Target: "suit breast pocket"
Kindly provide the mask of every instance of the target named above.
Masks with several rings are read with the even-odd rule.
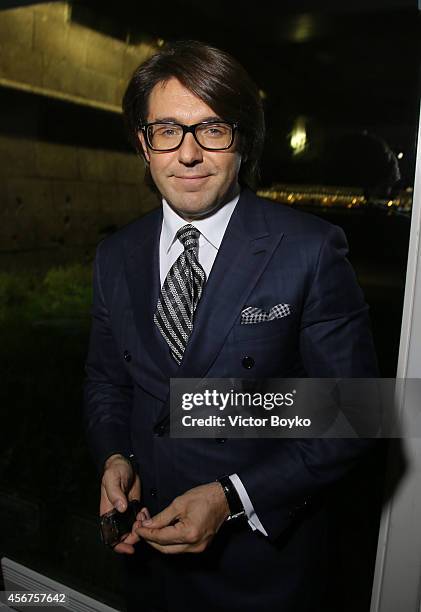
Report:
[[[281,336],[289,333],[292,329],[292,322],[290,317],[284,317],[282,318],[250,324],[244,324],[238,323],[233,326],[231,338],[233,342],[250,342],[273,338],[274,340],[278,340]]]

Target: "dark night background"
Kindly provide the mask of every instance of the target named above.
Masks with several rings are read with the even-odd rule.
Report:
[[[101,105],[81,102],[80,83],[68,87],[65,95],[54,95],[51,84],[42,86],[21,67],[31,63],[42,43],[41,69],[48,76],[53,71],[59,53],[57,40],[31,2],[1,2],[0,7],[0,255],[0,348],[2,427],[0,450],[0,516],[3,526],[0,553],[114,606],[121,607],[120,571],[111,552],[103,551],[95,525],[100,489],[81,426],[83,369],[88,340],[91,264],[97,241],[156,204],[141,182],[141,165],[129,148],[118,109],[119,89],[110,103],[106,89]],[[229,51],[246,67],[260,87],[266,110],[267,138],[261,169],[261,188],[268,192],[288,191],[295,205],[343,227],[349,240],[351,259],[369,304],[382,377],[394,377],[397,364],[411,214],[410,205],[400,206],[403,196],[410,202],[413,188],[420,93],[420,21],[416,2],[408,0],[360,0],[349,3],[294,0],[246,5],[238,2],[178,0],[150,4],[121,0],[117,3],[78,1],[69,4],[69,22],[102,37],[113,49],[144,44],[157,49],[162,42],[185,38],[199,39]],[[348,508],[346,495],[338,496],[338,511],[350,525],[344,537],[339,612],[368,611],[382,491],[383,456],[375,456],[367,470],[376,479],[360,481],[360,495],[365,507]],[[332,205],[307,194],[320,191],[321,185],[328,195],[337,190],[361,198],[361,204],[352,207]],[[306,148],[299,154],[293,152],[289,141],[297,121],[306,127]],[[22,28],[15,37],[13,29],[15,10],[20,11]],[[100,50],[89,74],[102,73]],[[18,37],[32,27],[35,23],[32,44]],[[364,527],[365,543],[356,541],[358,523]],[[104,64],[112,62],[113,54],[104,46]],[[62,67],[56,91],[64,91]],[[110,74],[100,82],[113,85]],[[79,99],[67,95],[72,86]],[[21,44],[22,56],[13,50]]]

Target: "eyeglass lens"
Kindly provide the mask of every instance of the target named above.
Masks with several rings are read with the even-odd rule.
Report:
[[[211,123],[207,124],[199,124],[195,129],[195,136],[200,145],[209,149],[221,149],[230,147],[232,136],[232,129],[230,125],[221,123]],[[155,124],[148,127],[148,136],[149,142],[152,148],[158,150],[166,150],[178,147],[183,139],[183,129],[181,125],[173,124]]]

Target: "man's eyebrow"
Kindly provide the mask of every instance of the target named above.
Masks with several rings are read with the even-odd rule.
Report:
[[[169,122],[181,124],[179,120],[174,117],[158,117],[154,119],[153,123],[160,122]],[[212,115],[214,116],[209,116],[202,119],[199,123],[204,122],[219,122],[223,121],[220,116]]]

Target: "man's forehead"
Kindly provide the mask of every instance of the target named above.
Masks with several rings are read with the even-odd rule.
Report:
[[[167,120],[174,120],[183,122],[197,120],[197,121],[212,120],[220,118],[211,107],[210,107],[195,94],[185,87],[176,78],[172,78],[165,82],[159,82],[151,91],[148,102],[148,121]]]

